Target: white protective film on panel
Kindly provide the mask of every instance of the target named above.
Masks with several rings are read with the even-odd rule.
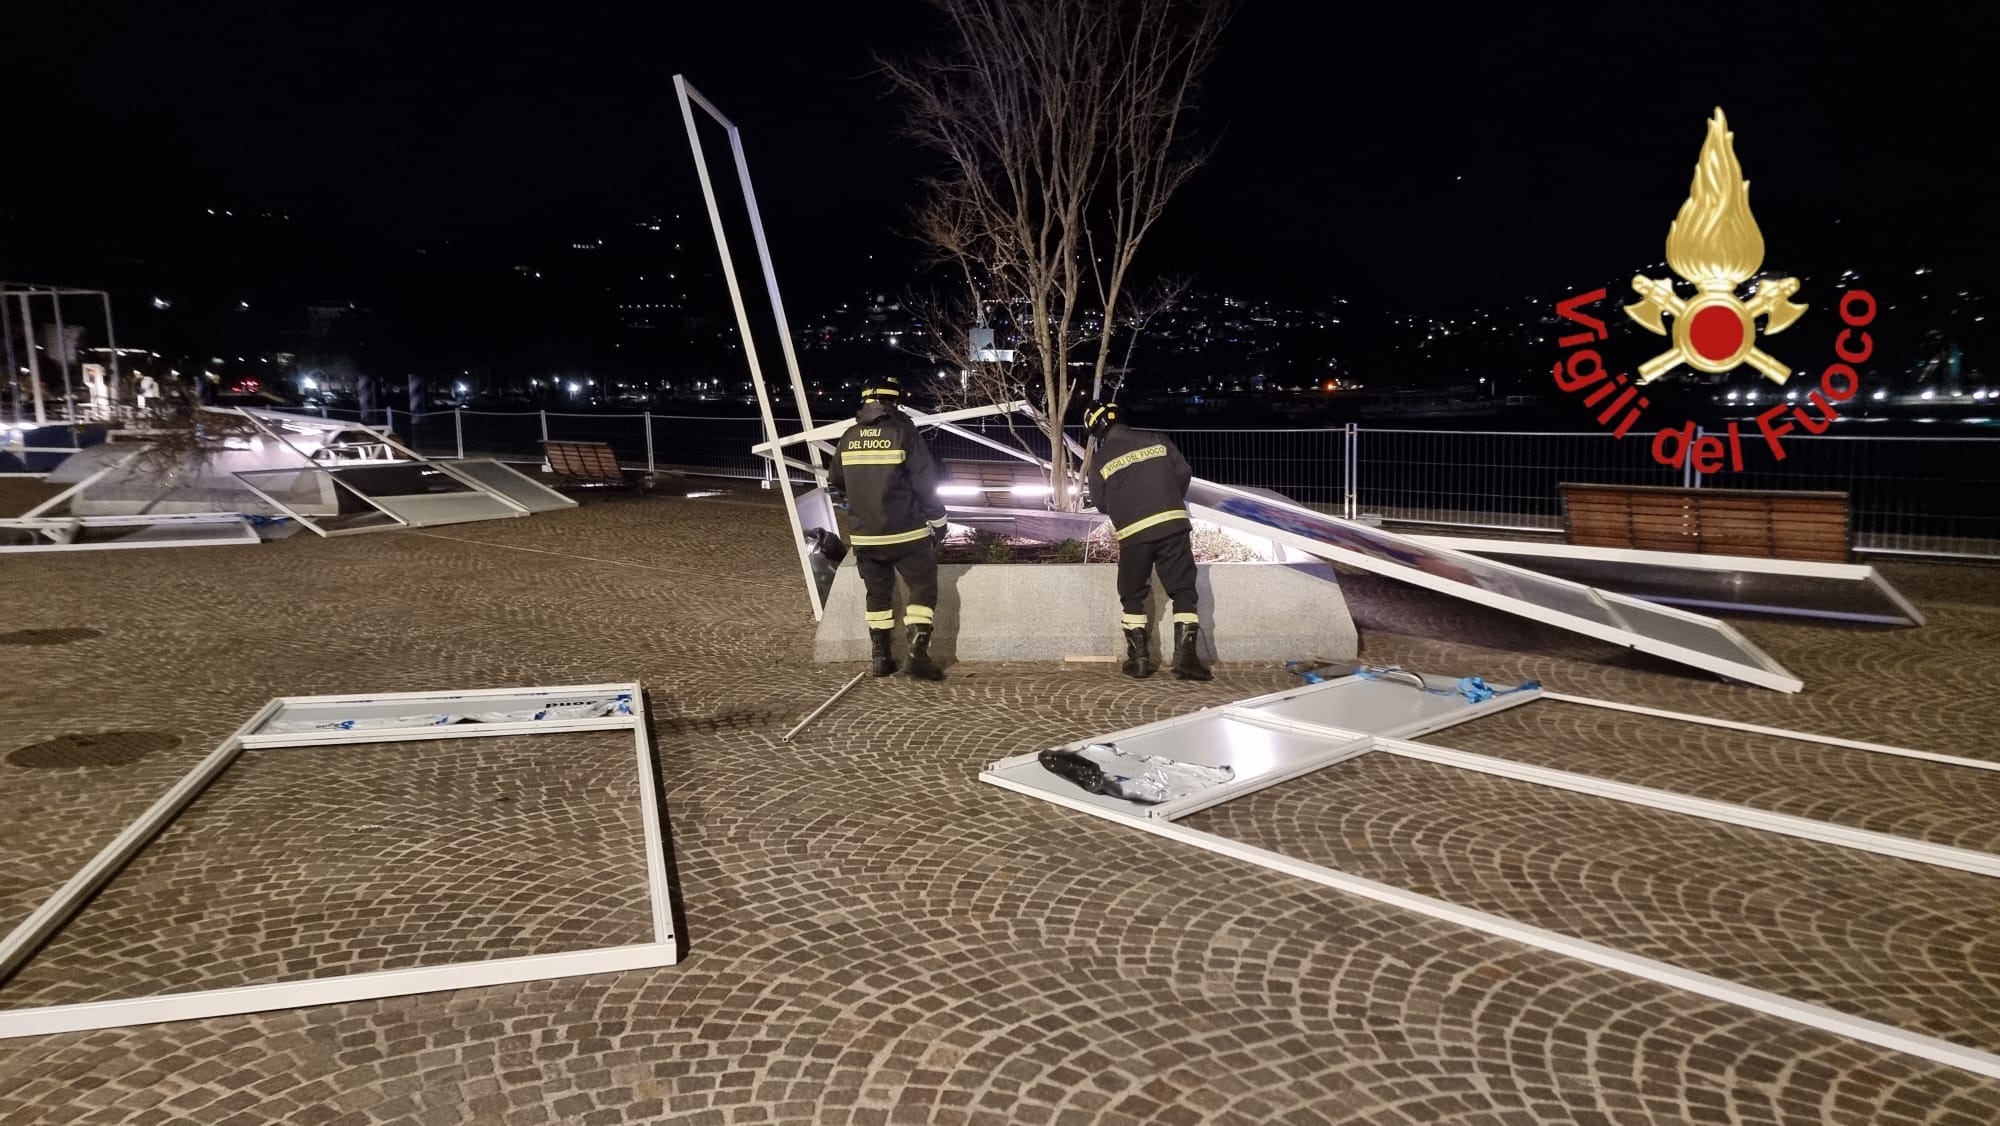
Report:
[[[499,494],[533,513],[577,507],[576,501],[502,463],[487,458],[437,463],[437,468]]]
[[[1535,699],[1540,688],[1504,688],[1490,699],[1474,700],[1457,689],[1455,678],[1426,676],[1401,670],[1386,670],[1363,677],[1344,678],[1248,700],[1227,709],[1230,714],[1252,716],[1340,731],[1407,738],[1438,730]]]
[[[1191,515],[1222,526],[1279,541],[1329,561],[1352,566],[1686,664],[1720,675],[1781,691],[1798,691],[1803,683],[1719,621],[1661,608],[1464,553],[1430,546],[1407,537],[1197,478],[1187,494]]]
[[[671,887],[664,864],[665,837],[658,806],[658,779],[645,729],[642,689],[636,682],[547,688],[510,688],[441,693],[408,692],[357,696],[288,697],[270,700],[0,942],[0,980],[21,964],[240,755],[259,746],[323,746],[337,743],[453,739],[480,734],[529,734],[584,730],[624,730],[634,738],[653,935],[647,942],[480,961],[460,962],[208,990],[21,1009],[0,1009],[0,1039],[233,1015],[677,964],[679,949],[672,925]],[[365,730],[314,730],[293,734],[270,734],[271,725],[289,726],[333,714],[370,715],[393,712],[412,719],[483,707],[510,713],[586,707],[602,716],[585,720],[482,724],[470,727],[388,727]]]

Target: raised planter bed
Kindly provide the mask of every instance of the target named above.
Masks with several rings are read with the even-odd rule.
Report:
[[[1058,661],[1073,657],[1123,654],[1114,563],[979,563],[942,565],[932,653],[945,661]],[[1333,567],[1321,562],[1224,562],[1200,564],[1198,585],[1206,660],[1270,662],[1306,658],[1334,660],[1357,656],[1358,638]],[[862,585],[851,556],[836,573],[815,638],[815,660],[822,662],[861,661],[870,655]],[[1171,648],[1171,606],[1156,582],[1149,606],[1158,657]],[[899,587],[897,606],[899,614],[906,598]]]

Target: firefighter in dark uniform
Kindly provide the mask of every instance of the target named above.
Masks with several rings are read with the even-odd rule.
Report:
[[[1207,681],[1212,675],[1198,657],[1197,572],[1191,545],[1191,524],[1184,500],[1193,474],[1179,450],[1163,433],[1133,429],[1121,423],[1116,403],[1094,402],[1086,408],[1085,425],[1096,444],[1087,485],[1091,504],[1109,516],[1120,542],[1117,582],[1123,613],[1121,625],[1128,647],[1122,669],[1128,675],[1141,679],[1153,673],[1146,601],[1155,569],[1173,604],[1174,646],[1171,669],[1177,678]]]
[[[945,674],[928,655],[938,588],[937,544],[945,537],[947,525],[944,508],[938,497],[935,464],[916,425],[898,407],[900,384],[893,375],[870,378],[855,423],[842,434],[829,474],[830,490],[845,496],[850,518],[850,542],[866,592],[866,612],[872,647],[872,674],[881,678],[897,671],[892,651],[895,580],[900,574],[909,591],[904,615],[908,633],[908,671],[913,678],[942,681]]]

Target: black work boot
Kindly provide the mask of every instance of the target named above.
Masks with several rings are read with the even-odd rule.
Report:
[[[872,650],[872,659],[871,674],[876,677],[884,677],[894,674],[899,668],[892,655],[893,629],[870,629],[870,635]]]
[[[929,625],[914,625],[909,627],[908,671],[912,677],[932,681],[942,681],[945,677],[944,671],[931,661],[928,650],[933,628]]]
[[[1121,667],[1125,675],[1140,679],[1148,678],[1155,670],[1151,661],[1150,646],[1150,631],[1145,626],[1123,630],[1127,645],[1127,654]]]
[[[1176,622],[1175,627],[1175,644],[1171,668],[1174,675],[1181,679],[1204,681],[1212,679],[1212,672],[1201,663],[1197,651],[1200,631],[1198,623]]]

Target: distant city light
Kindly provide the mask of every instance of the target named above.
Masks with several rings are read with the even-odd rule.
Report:
[[[1878,401],[1886,399],[1888,395],[1887,389],[1878,389],[1873,393],[1872,398]]]
[[[1931,390],[1925,390],[1919,395],[1920,399],[1927,401],[1931,400],[1935,398],[1935,392]]]
[[[166,310],[172,308],[172,301],[159,296],[153,296],[151,303],[156,310]]]
[[[310,391],[317,389],[316,381],[310,377],[305,377],[301,379],[301,386],[303,390]]]

